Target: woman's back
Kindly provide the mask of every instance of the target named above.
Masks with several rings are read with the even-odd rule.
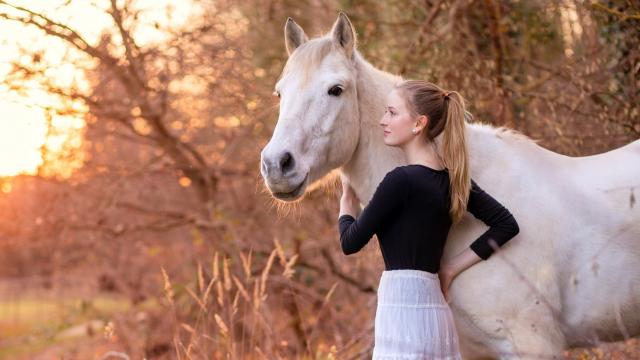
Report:
[[[378,233],[378,237],[385,264],[386,270],[405,269],[416,269],[436,273],[439,267],[440,260],[446,239],[451,226],[451,220],[449,214],[449,182],[447,170],[437,170],[421,165],[405,165],[398,168],[406,177],[407,195],[396,216],[389,221],[386,231]]]
[[[447,236],[452,224],[449,212],[450,206],[448,169],[438,170],[419,164],[412,164],[397,167],[386,174],[384,178],[378,186],[371,200],[357,219],[347,213],[339,218],[339,227],[343,252],[349,254],[357,252],[376,234],[378,238],[385,265],[385,270],[412,269],[437,273]],[[496,246],[501,246],[518,232],[517,224],[511,213],[497,201],[481,189],[472,179],[472,183],[467,210],[491,227],[471,244],[471,249],[483,259],[487,259],[494,251],[489,243],[490,239],[496,240]]]

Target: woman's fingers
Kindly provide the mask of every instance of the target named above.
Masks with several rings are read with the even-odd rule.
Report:
[[[449,290],[450,278],[447,276],[443,276],[441,283],[441,288],[446,302],[448,303],[450,299],[449,298]]]
[[[349,182],[343,182],[343,191],[347,192],[351,190],[351,186],[350,186]]]
[[[349,181],[347,180],[343,180],[342,184],[343,188],[343,193],[347,193],[352,196],[356,194],[355,193]]]
[[[348,190],[348,189],[350,186],[349,180],[342,174],[340,175],[343,191],[343,192]]]

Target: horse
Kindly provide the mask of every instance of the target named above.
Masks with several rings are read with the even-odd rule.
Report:
[[[460,340],[461,351],[465,359],[506,359],[531,357],[560,358],[565,349],[623,339],[640,334],[640,208],[634,192],[640,183],[640,140],[601,154],[579,157],[565,156],[541,147],[535,140],[515,130],[467,120],[465,132],[469,151],[471,177],[510,210],[519,223],[520,233],[487,260],[480,262],[458,275],[450,287],[451,307]],[[260,174],[273,197],[284,202],[294,202],[330,174],[338,174],[349,180],[362,203],[367,203],[384,175],[395,167],[408,164],[401,150],[384,144],[378,122],[383,113],[387,93],[403,78],[376,68],[363,57],[356,47],[356,34],[347,14],[340,12],[330,31],[311,40],[299,25],[289,16],[284,27],[285,43],[288,58],[274,87],[280,105],[278,119],[272,136],[261,152]],[[467,212],[462,220],[451,228],[444,250],[443,262],[463,250],[488,227]]]

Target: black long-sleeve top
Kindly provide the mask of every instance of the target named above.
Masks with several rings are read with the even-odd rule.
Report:
[[[356,219],[352,215],[344,214],[338,218],[341,246],[344,254],[349,255],[357,252],[364,247],[373,236],[377,234],[386,270],[403,269],[414,269],[437,273],[444,247],[452,222],[450,217],[449,176],[447,169],[438,170],[419,164],[411,164],[397,167],[386,174],[377,187],[371,200]],[[489,242],[492,238],[500,247],[519,232],[518,224],[510,212],[495,199],[481,189],[475,181],[471,179],[472,186],[466,210],[490,227],[469,246],[483,260],[489,259],[494,250]]]

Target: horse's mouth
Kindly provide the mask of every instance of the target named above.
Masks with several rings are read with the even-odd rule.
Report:
[[[290,200],[298,198],[303,191],[307,181],[309,173],[307,173],[301,183],[297,186],[291,191],[287,192],[274,192],[273,195],[277,198],[281,200]]]

